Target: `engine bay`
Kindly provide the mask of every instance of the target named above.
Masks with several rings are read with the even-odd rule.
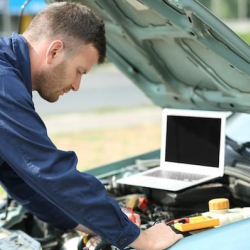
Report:
[[[234,166],[232,162],[230,166],[226,166],[225,175],[221,178],[216,179],[179,192],[172,192],[156,189],[125,185],[117,183],[118,179],[156,166],[160,163],[157,157],[145,159],[145,157],[136,157],[130,160],[130,164],[126,161],[122,161],[123,168],[119,168],[115,171],[107,171],[107,165],[104,173],[97,176],[105,187],[109,195],[115,199],[119,204],[121,208],[129,217],[133,222],[135,214],[140,215],[141,223],[141,229],[144,230],[159,222],[163,222],[170,226],[177,232],[181,233],[186,237],[191,237],[204,231],[212,230],[212,227],[181,232],[174,227],[175,222],[185,223],[192,217],[196,217],[209,210],[208,205],[209,201],[216,198],[225,198],[229,200],[230,204],[230,208],[235,208],[250,207],[250,200],[249,191],[250,187],[249,178],[249,171],[247,165],[240,165]],[[113,250],[117,248],[98,236],[92,236],[87,234],[83,234],[73,230],[63,232],[39,220],[27,211],[15,201],[8,197],[2,200],[0,206],[1,229],[0,236],[0,249],[26,249],[35,250],[39,249],[48,250],[67,250],[71,249],[86,250]],[[133,249],[128,247],[127,249]]]

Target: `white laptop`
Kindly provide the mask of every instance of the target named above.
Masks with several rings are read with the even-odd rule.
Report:
[[[177,191],[223,176],[224,172],[225,142],[225,133],[226,113],[222,112],[187,110],[163,109],[162,126],[162,140],[160,166],[140,173],[123,178],[118,180],[119,183],[137,186],[147,187],[172,191]]]

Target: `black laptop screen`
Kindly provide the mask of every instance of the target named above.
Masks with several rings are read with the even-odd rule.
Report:
[[[199,165],[213,167],[219,167],[220,144],[221,132],[221,119],[219,118],[190,117],[180,116],[176,116],[168,115],[167,118],[166,150],[165,153],[165,161],[170,162],[182,163],[195,165]]]

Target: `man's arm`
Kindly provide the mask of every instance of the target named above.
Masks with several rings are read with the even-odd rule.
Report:
[[[133,248],[143,250],[162,250],[166,249],[171,246],[183,237],[181,234],[177,234],[168,226],[164,223],[159,223],[146,230],[141,232],[139,236],[135,241],[130,244]]]
[[[51,203],[45,198],[41,196],[37,193],[14,172],[8,164],[5,162],[1,165],[0,178],[1,184],[11,197],[14,199],[26,209],[39,219],[50,224],[55,227],[63,231],[74,228],[77,224],[76,222],[67,216],[57,207]]]
[[[163,223],[159,223],[146,230],[141,232],[139,236],[135,241],[130,244],[130,246],[136,249],[145,250],[161,250],[166,249],[171,246],[183,237],[181,234],[176,234],[170,227]],[[78,225],[75,229],[79,231],[94,235],[96,234],[93,232],[88,228],[82,225]]]
[[[182,234],[177,234],[168,226],[164,223],[159,223],[144,231],[142,231],[136,240],[130,244],[130,246],[136,249],[145,250],[161,250],[166,249],[171,246],[179,240],[183,238]],[[88,228],[84,226],[79,224],[75,229],[76,230],[87,233],[91,235],[96,235],[95,233]],[[136,214],[136,219],[135,223],[139,226],[140,226],[140,216]]]

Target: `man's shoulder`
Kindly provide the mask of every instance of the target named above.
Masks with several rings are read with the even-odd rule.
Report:
[[[6,38],[8,37],[0,37],[0,74],[2,75],[6,74],[6,72],[10,74],[15,74],[15,69],[17,69],[17,59],[16,55],[13,50],[13,46],[12,37]]]
[[[16,89],[22,90],[20,89],[26,90],[26,88],[23,88],[25,84],[24,83],[22,77],[19,70],[14,66],[0,53],[0,85],[1,89],[5,85],[4,90],[7,91],[10,89],[13,91]]]
[[[21,76],[17,63],[17,59],[13,52],[12,52],[10,48],[9,50],[5,48],[4,51],[1,47],[1,43],[0,46],[0,74],[2,81],[4,78],[2,77],[11,78],[16,77],[16,78],[21,80]]]
[[[1,57],[1,53],[0,55],[0,72],[1,80],[3,80],[4,78],[8,78],[17,77],[18,79],[17,73],[17,69],[11,65],[8,61]]]

